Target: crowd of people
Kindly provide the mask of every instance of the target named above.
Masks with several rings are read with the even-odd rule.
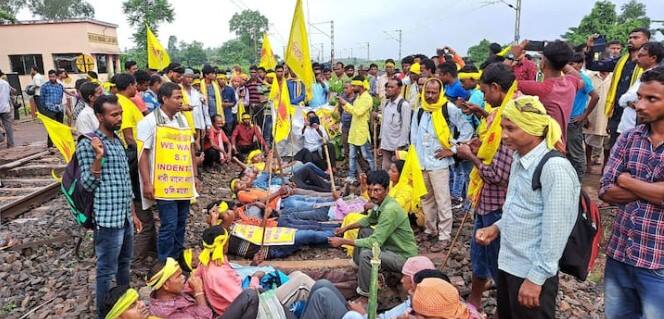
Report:
[[[102,84],[94,73],[76,83],[76,93],[67,93],[58,78],[63,72],[50,70],[47,81],[39,82],[39,70],[33,69],[36,87],[33,99],[41,113],[61,123],[66,113],[78,134],[90,137],[80,139],[75,150],[84,187],[94,193],[97,316],[101,318],[263,318],[268,312],[272,318],[365,318],[370,293],[373,246],[380,247],[381,272],[398,274],[407,299],[378,318],[483,318],[483,294],[492,281],[497,289],[497,316],[501,318],[555,318],[560,258],[577,219],[582,179],[593,165],[605,165],[598,196],[617,211],[606,250],[605,309],[607,318],[657,317],[664,309],[660,301],[664,283],[664,243],[661,234],[664,171],[660,162],[664,157],[664,46],[650,41],[650,31],[639,28],[630,32],[625,51],[620,41],[612,41],[598,53],[592,36],[583,46],[573,47],[560,40],[548,42],[539,53],[526,52],[527,41],[505,49],[493,44],[487,62],[477,66],[464,61],[453,49],[445,47],[433,57],[415,53],[397,62],[387,59],[381,72],[376,64],[358,67],[337,62],[332,65],[312,64],[316,80],[309,87],[282,63],[271,69],[253,66],[245,74],[239,66],[226,71],[207,64],[199,70],[172,63],[165,70],[142,70],[129,60],[124,71]],[[220,199],[208,206],[208,225],[197,246],[187,247],[185,234],[191,207],[191,199],[166,200],[155,197],[156,131],[160,126],[191,130],[192,184],[198,186],[202,171],[240,169],[229,185],[234,198]],[[256,266],[267,259],[287,257],[305,246],[343,247],[357,267],[357,298],[349,302],[330,281],[313,279],[298,271],[287,276],[277,270],[231,264],[230,256],[252,260]],[[472,269],[471,293],[466,300],[423,252],[439,253],[452,248],[453,209],[471,211],[474,222],[470,250]],[[146,283],[152,290],[149,300],[142,301],[130,284],[130,264],[150,256],[158,260]],[[271,88],[286,86],[290,103],[287,112],[292,129],[286,141],[276,141],[273,127],[282,115]],[[289,232],[285,241],[267,245],[240,231],[246,228]],[[69,109],[62,102],[65,93],[78,97]]]

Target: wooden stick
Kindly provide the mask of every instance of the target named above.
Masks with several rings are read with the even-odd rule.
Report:
[[[376,164],[378,160],[378,153],[377,155],[378,145],[377,133],[378,127],[378,123],[376,119],[374,119],[373,124],[373,139],[374,145],[373,150],[374,160]],[[378,165],[375,166],[378,167]]]
[[[247,168],[248,166],[239,160],[237,157],[233,156],[232,158],[234,162],[235,161],[238,165],[240,165],[243,170]]]
[[[331,165],[331,161],[328,148],[329,146],[329,142],[328,144],[327,142],[323,144],[323,147],[326,158],[327,165],[330,175],[331,186],[332,190],[333,195],[336,190],[336,187],[334,177],[334,173]]]
[[[264,215],[261,223],[262,231],[262,235],[261,242],[258,254],[264,254],[264,243],[266,232],[266,227],[267,221],[271,212],[268,213],[269,210],[268,207],[271,195],[270,192],[270,188],[273,174],[272,171],[273,151],[268,153],[267,165],[269,169],[268,174],[268,182],[267,195],[265,200],[265,204]],[[273,140],[273,149],[275,145],[275,143]],[[263,256],[263,259],[268,256]]]
[[[474,209],[467,209],[465,213],[461,223],[457,231],[453,240],[450,244],[446,255],[441,266],[441,271],[445,269],[453,248],[456,243],[465,223],[465,222],[471,211],[474,211]]]

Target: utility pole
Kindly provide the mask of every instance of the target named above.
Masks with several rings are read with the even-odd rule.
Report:
[[[392,39],[398,42],[398,58],[400,61],[402,54],[402,29],[398,29],[396,30],[389,31],[392,32],[398,33],[396,37],[392,34],[387,31],[384,31],[385,34]]]
[[[331,64],[334,64],[335,51],[334,40],[334,22],[335,21],[332,20],[328,21],[312,23],[309,23],[309,27],[310,26],[314,29],[315,29],[322,34],[330,38],[330,48],[331,46],[330,58]],[[330,25],[330,30],[329,34],[317,27],[316,25],[325,24],[326,24],[329,23]]]
[[[370,42],[368,42],[366,43],[367,49],[367,59],[369,62],[370,58]]]
[[[514,8],[516,12],[515,17],[515,28],[514,33],[515,44],[518,44],[520,39],[520,26],[521,6],[521,0],[516,0],[516,8]]]

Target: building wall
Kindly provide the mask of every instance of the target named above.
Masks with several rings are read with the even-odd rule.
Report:
[[[103,23],[99,24],[87,21],[80,22],[42,23],[29,24],[25,23],[0,25],[0,69],[6,73],[11,73],[12,69],[9,55],[41,54],[43,63],[44,73],[55,68],[53,54],[73,53],[78,54],[101,54],[106,55],[108,61],[119,61],[118,57],[120,50],[117,41],[117,35],[115,26]],[[30,82],[32,77],[28,74],[19,76],[23,90]],[[85,74],[70,73],[72,86],[76,79],[85,77]],[[106,80],[107,76],[100,73],[100,80]],[[96,61],[94,70],[99,73]]]

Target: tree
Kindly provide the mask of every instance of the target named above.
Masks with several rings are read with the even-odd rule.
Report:
[[[268,19],[258,11],[249,10],[245,10],[240,13],[235,13],[229,21],[229,27],[230,31],[235,32],[241,41],[249,48],[253,48],[256,53],[260,47],[263,33],[268,31]]]
[[[252,50],[243,42],[239,39],[233,39],[227,41],[217,50],[216,57],[213,61],[223,65],[231,65],[235,64],[246,65],[252,63],[256,57],[252,54]]]
[[[0,24],[9,23],[15,23],[16,21],[16,19],[14,15],[2,9],[0,9]]]
[[[203,43],[196,41],[192,41],[194,42],[188,43],[182,42],[180,46],[179,53],[180,62],[188,66],[193,67],[199,67],[207,62],[207,55],[203,47]]]
[[[174,11],[168,0],[126,0],[122,5],[123,12],[127,18],[128,23],[136,30],[132,36],[136,47],[138,56],[136,62],[140,61],[139,65],[147,65],[142,61],[147,61],[146,30],[146,25],[148,25],[154,34],[158,35],[158,25],[162,22],[173,22],[174,18]]]
[[[472,46],[468,48],[467,54],[476,66],[478,66],[482,63],[489,57],[490,51],[489,47],[491,43],[488,39],[483,39],[476,45]]]
[[[622,6],[620,16],[616,12],[616,8],[614,4],[608,1],[597,1],[590,13],[582,18],[578,27],[570,27],[568,31],[561,37],[575,45],[584,43],[588,37],[593,34],[599,34],[604,36],[608,41],[613,40],[626,41],[630,30],[639,27],[649,28],[650,20],[646,15],[646,9],[644,5],[636,0],[632,0]]]
[[[0,0],[0,23],[6,23],[8,22],[13,23],[17,22],[15,17],[19,10],[25,6],[27,1],[23,0]]]
[[[84,0],[29,0],[28,6],[32,13],[45,19],[50,20],[61,20],[75,18],[94,18],[95,10],[91,4]]]

